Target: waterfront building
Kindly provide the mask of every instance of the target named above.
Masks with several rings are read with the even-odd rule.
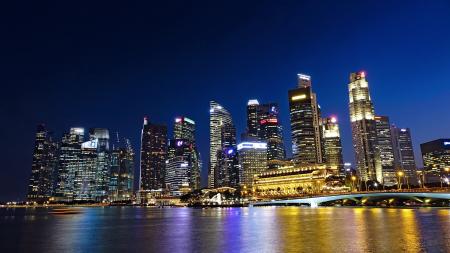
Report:
[[[31,174],[29,181],[27,197],[29,201],[43,202],[48,200],[54,193],[54,187],[53,183],[57,167],[57,151],[58,147],[56,142],[53,142],[52,133],[47,130],[44,124],[37,125],[33,155]]]
[[[364,71],[353,73],[350,74],[350,83],[348,84],[349,96],[349,103],[350,117],[352,132],[352,138],[355,155],[356,167],[360,176],[363,181],[372,180],[376,180],[376,176],[377,166],[380,166],[379,156],[376,151],[376,145],[377,141],[376,134],[376,125],[374,117],[374,107],[370,96],[368,83],[366,79],[366,75]]]
[[[380,158],[380,166],[377,166],[376,177],[377,181],[382,183],[383,185],[390,186],[397,184],[397,174],[398,168],[395,168],[394,159],[394,152],[392,140],[391,128],[388,116],[375,116],[376,132],[377,138],[376,151]]]
[[[285,149],[282,134],[282,127],[281,122],[279,116],[279,107],[277,103],[268,103],[260,105],[258,121],[259,126],[258,130],[258,134],[259,140],[267,143],[267,161],[268,169],[276,169],[282,167],[285,161]]]
[[[73,201],[74,183],[75,173],[78,169],[78,167],[81,162],[80,158],[81,154],[81,146],[84,140],[84,128],[75,127],[70,129],[69,133],[64,133],[62,139],[59,152],[59,159],[55,193],[55,200],[60,201]]]
[[[342,151],[342,144],[341,142],[339,126],[337,121],[337,117],[333,116],[332,117],[322,118],[322,130],[324,153],[324,160],[328,168],[333,171],[335,175],[345,175],[343,158]]]
[[[283,167],[277,170],[270,170],[259,174],[255,176],[252,190],[257,197],[265,197],[270,198],[286,196],[291,196],[309,194],[317,194],[322,192],[326,186],[326,180],[330,173],[326,168],[326,165],[311,165],[309,166],[291,166]]]
[[[140,166],[140,183],[139,190],[156,190],[164,187],[164,179],[167,154],[167,126],[151,123],[145,116],[141,137]]]
[[[129,139],[120,140],[117,134],[117,141],[113,145],[111,153],[111,169],[110,174],[109,193],[109,197],[110,201],[130,201],[132,197],[133,193],[134,175],[134,157],[135,155]]]
[[[267,170],[267,143],[263,142],[242,142],[237,145],[238,157],[239,157],[240,173],[240,182],[241,186],[246,187],[250,187],[253,183],[253,178],[254,176]]]
[[[174,133],[173,138],[176,139],[184,139],[189,141],[194,144],[195,144],[195,128],[196,126],[195,121],[187,117],[176,117],[175,120],[174,129]]]
[[[216,185],[216,176],[218,175],[217,171],[216,173],[218,152],[220,152],[222,148],[222,127],[225,125],[233,125],[231,114],[221,105],[214,101],[210,101],[210,151],[208,173],[208,187],[213,189]]]
[[[260,106],[258,100],[254,99],[252,99],[248,101],[247,106],[247,132],[246,132],[249,137],[258,137],[259,126],[260,116]]]
[[[222,146],[221,150],[217,152],[217,166],[215,178],[217,179],[215,183],[215,187],[231,187],[235,188],[239,186],[239,163],[236,142],[236,128],[232,124],[227,124],[222,127],[221,134],[221,138]]]
[[[420,144],[420,146],[425,170],[435,175],[444,176],[442,175],[448,176],[450,173],[450,138],[443,138]]]
[[[410,129],[408,128],[399,128],[394,125],[391,126],[392,139],[394,154],[394,160],[396,169],[403,171],[411,184],[418,184],[417,171],[414,153]]]
[[[289,102],[292,145],[293,159],[295,164],[300,165],[323,163],[323,156],[322,141],[320,125],[320,109],[318,104],[316,95],[313,91],[311,85],[311,77],[303,74],[298,74],[298,87],[288,91]]]

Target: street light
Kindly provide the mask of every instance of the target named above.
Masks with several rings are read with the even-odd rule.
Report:
[[[401,189],[402,185],[401,181],[401,177],[404,175],[403,171],[399,171],[397,172],[398,178],[398,189],[402,190]]]
[[[355,189],[355,183],[356,177],[354,176],[351,177],[352,183],[352,188],[354,192]]]

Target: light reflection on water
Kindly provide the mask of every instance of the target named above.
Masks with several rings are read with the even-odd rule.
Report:
[[[319,208],[277,207],[203,209],[177,208],[98,207],[100,208],[83,208],[83,213],[74,215],[56,216],[48,213],[49,209],[41,208],[31,209],[0,209],[0,252],[122,252],[126,250],[136,252],[339,252],[450,252],[450,209],[393,209],[371,208]]]

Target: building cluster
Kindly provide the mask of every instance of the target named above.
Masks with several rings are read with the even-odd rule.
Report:
[[[301,194],[319,192],[333,187],[343,189],[344,185],[337,183],[336,178],[344,178],[347,170],[344,165],[340,132],[337,116],[322,116],[317,94],[313,90],[310,76],[298,73],[297,86],[288,91],[290,124],[292,144],[292,157],[287,159],[278,103],[261,103],[255,99],[250,99],[247,104],[247,121],[245,132],[238,137],[232,116],[226,108],[215,101],[211,101],[209,106],[210,120],[210,139],[207,188],[239,189],[244,194],[276,195],[281,192],[291,194]],[[130,199],[133,192],[133,179],[134,153],[128,140],[114,142],[110,150],[108,129],[90,129],[87,139],[83,128],[72,128],[63,137],[61,142],[55,142],[50,132],[40,125],[37,130],[28,199],[54,198],[60,200],[120,201]],[[425,171],[442,181],[448,175],[450,168],[450,139],[442,139],[420,144],[425,168],[419,171],[416,167],[410,129],[398,127],[391,123],[388,116],[376,114],[370,94],[365,71],[351,73],[348,85],[350,119],[355,159],[356,176],[363,182],[379,183],[385,186],[401,185],[400,180],[407,180],[410,185],[423,183]],[[167,125],[150,122],[145,116],[142,130],[140,156],[140,177],[137,194],[142,199],[158,196],[180,196],[199,189],[202,163],[196,142],[196,122],[188,117],[176,117],[173,124],[173,136],[169,138]]]
[[[96,202],[111,201],[129,201],[133,195],[134,161],[134,152],[128,139],[119,139],[118,133],[114,142],[110,143],[109,130],[102,128],[92,128],[86,136],[84,128],[70,128],[69,132],[63,134],[61,141],[55,141],[52,133],[48,131],[44,125],[38,125],[37,129],[33,156],[31,176],[29,181],[28,200],[39,202],[51,200],[58,202],[66,202],[89,201]]]

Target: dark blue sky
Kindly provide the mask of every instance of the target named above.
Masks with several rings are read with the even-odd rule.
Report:
[[[1,112],[2,124],[0,152],[1,156],[0,200],[21,199],[25,194],[31,165],[35,126],[44,121],[59,137],[70,126],[105,127],[131,139],[138,152],[142,116],[148,115],[152,121],[172,124],[174,116],[184,115],[196,120],[198,128],[197,136],[206,172],[208,157],[208,100],[215,99],[230,111],[240,133],[244,130],[246,101],[250,98],[257,98],[262,102],[279,101],[287,143],[290,130],[289,126],[287,90],[296,86],[296,74],[300,72],[310,74],[324,115],[336,114],[340,120],[346,161],[354,160],[349,123],[347,88],[349,72],[366,69],[376,113],[389,116],[398,126],[411,128],[417,156],[419,143],[450,135],[449,101],[450,89],[450,1],[316,1],[306,2],[292,1],[163,1],[141,4],[126,4],[122,1],[115,3],[110,1],[93,5],[78,5],[74,2],[17,2],[17,5],[2,6],[0,13],[0,56]]]

